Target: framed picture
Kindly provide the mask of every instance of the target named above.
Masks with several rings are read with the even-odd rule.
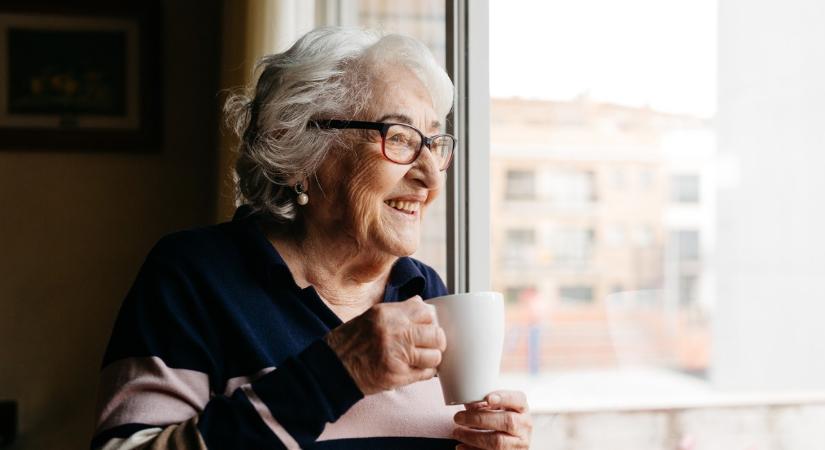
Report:
[[[114,6],[100,2],[82,2],[71,9],[55,4],[28,1],[13,5],[0,6],[0,147],[24,151],[44,149],[111,150],[156,150],[160,148],[161,100],[159,38],[160,28],[159,5],[153,1],[113,2]]]

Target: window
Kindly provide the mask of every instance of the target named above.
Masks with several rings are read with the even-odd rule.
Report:
[[[593,229],[579,229],[573,228],[571,229],[558,229],[553,238],[553,248],[554,260],[558,263],[583,263],[588,261],[592,258],[595,240],[595,234]]]
[[[635,246],[643,248],[648,248],[654,245],[655,241],[655,234],[652,226],[648,225],[637,225],[633,231],[633,238]]]
[[[508,246],[521,248],[534,246],[536,242],[536,234],[534,229],[519,228],[517,229],[511,229],[507,230],[507,236],[506,240]]]
[[[618,224],[609,224],[606,229],[605,237],[605,241],[608,245],[612,246],[617,247],[624,245],[626,241],[626,237],[625,226]]]
[[[654,184],[655,180],[655,172],[651,169],[642,169],[639,173],[639,184],[641,189],[646,190],[652,188]]]
[[[621,190],[625,188],[625,182],[626,184],[624,169],[620,167],[616,167],[611,171],[611,175],[612,187],[616,190]]]
[[[679,275],[678,298],[679,305],[684,306],[688,306],[692,304],[696,301],[697,289],[697,275]]]
[[[524,300],[526,294],[533,293],[536,289],[532,286],[522,285],[517,286],[511,286],[506,288],[504,292],[505,301],[509,304],[516,304]]]
[[[506,191],[505,195],[508,200],[531,200],[536,198],[535,172],[526,170],[508,170],[506,176]]]
[[[825,253],[821,229],[825,214],[814,202],[823,180],[816,168],[825,166],[825,152],[820,152],[821,128],[814,118],[825,115],[825,91],[816,88],[825,74],[825,63],[809,58],[824,51],[820,15],[811,13],[813,0],[655,2],[598,0],[537,2],[490,0],[491,147],[509,150],[490,154],[491,165],[533,165],[539,200],[519,224],[536,223],[552,252],[580,261],[586,239],[572,230],[594,229],[605,233],[606,252],[594,235],[589,264],[533,265],[536,274],[518,281],[539,280],[538,295],[545,300],[537,365],[519,345],[506,356],[502,378],[537,395],[533,398],[566,419],[563,429],[553,424],[537,448],[640,448],[666,435],[664,447],[699,448],[706,444],[732,448],[795,447],[818,438],[808,427],[767,427],[777,398],[821,422],[824,414],[806,402],[825,396],[825,367],[816,360],[825,339],[825,304],[811,300],[825,274],[816,257]],[[596,174],[592,208],[558,208],[559,191],[549,177],[558,169],[575,167]],[[491,184],[490,227],[496,231],[514,225],[501,198],[506,186]],[[524,342],[524,310],[508,303],[508,313],[523,313],[509,330],[512,342]],[[490,280],[495,290],[508,286],[510,274],[493,270]],[[523,41],[542,42],[540,58]],[[748,391],[747,400],[738,403],[730,393]],[[735,408],[714,408],[709,405],[731,402]],[[809,390],[801,396],[790,395],[804,386]],[[625,233],[618,232],[611,224],[624,224]],[[627,246],[616,245],[624,233]]]
[[[699,176],[695,175],[674,175],[671,179],[671,201],[678,203],[695,203],[699,202],[700,191]]]
[[[577,285],[573,286],[562,286],[559,290],[559,297],[563,303],[574,304],[585,304],[593,302],[593,290],[592,286]]]
[[[584,170],[568,169],[566,170],[553,170],[541,174],[542,183],[549,201],[556,206],[567,207],[586,206],[596,200],[595,177],[594,173],[590,170]]]
[[[671,233],[671,247],[675,254],[674,256],[677,261],[695,261],[699,259],[700,252],[699,247],[699,232],[695,230],[678,230]]]
[[[305,1],[298,1],[294,7],[311,15],[317,25],[339,25],[369,28],[388,33],[399,33],[415,37],[425,43],[442,67],[447,67],[447,14],[446,3],[442,0],[423,0],[414,2],[393,0],[323,0],[315,2]],[[422,226],[422,232],[419,247],[413,256],[432,266],[444,280],[448,280],[447,228],[448,224],[447,191],[443,190],[433,203],[429,205]]]

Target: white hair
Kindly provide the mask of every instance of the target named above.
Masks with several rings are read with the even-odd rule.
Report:
[[[358,116],[365,110],[372,95],[372,80],[377,68],[385,64],[399,64],[411,70],[430,92],[434,109],[439,117],[445,117],[453,104],[453,84],[425,45],[410,37],[395,34],[381,35],[371,31],[334,27],[326,27],[312,30],[299,39],[286,52],[264,56],[255,66],[260,73],[255,87],[229,96],[224,108],[227,122],[241,139],[235,168],[236,194],[239,201],[249,204],[256,211],[266,212],[278,222],[290,222],[296,219],[295,197],[289,179],[312,177],[334,144],[340,142],[338,130],[306,129],[310,120]]]

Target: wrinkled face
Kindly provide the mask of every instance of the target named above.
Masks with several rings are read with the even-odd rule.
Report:
[[[330,232],[343,233],[356,241],[362,251],[399,256],[411,255],[418,247],[422,216],[425,209],[434,199],[441,187],[443,174],[426,146],[422,150],[417,160],[407,165],[400,165],[386,159],[382,154],[380,133],[376,131],[344,130],[352,145],[348,148],[334,149],[321,166],[317,176],[325,194],[312,196],[308,220]],[[407,123],[419,129],[427,136],[438,134],[440,118],[436,117],[429,92],[413,73],[405,68],[383,69],[376,78],[371,103],[364,117],[347,118],[378,122]]]

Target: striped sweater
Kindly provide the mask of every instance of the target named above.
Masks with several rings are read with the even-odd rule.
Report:
[[[160,240],[150,252],[120,310],[102,363],[93,449],[293,449],[453,449],[457,442],[447,438],[454,427],[452,417],[460,407],[445,407],[437,378],[364,397],[336,355],[321,338],[342,322],[322,301],[313,288],[299,289],[285,263],[261,231],[260,219],[241,207],[232,222],[172,234]],[[401,301],[415,295],[429,298],[447,293],[443,283],[431,268],[411,258],[401,258],[394,264],[384,296],[384,302]]]

